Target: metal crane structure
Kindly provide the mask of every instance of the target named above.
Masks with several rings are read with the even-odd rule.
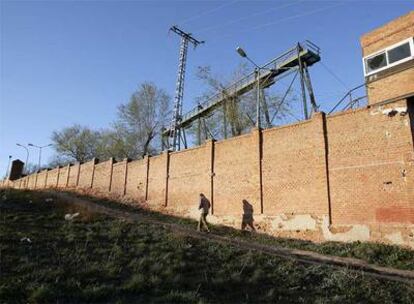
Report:
[[[181,134],[185,134],[184,130],[189,127],[198,120],[199,133],[200,135],[200,127],[204,127],[204,133],[207,139],[210,133],[206,126],[205,118],[211,116],[214,111],[221,107],[225,107],[226,100],[240,96],[256,88],[258,92],[276,83],[281,79],[297,71],[297,73],[283,97],[281,104],[285,100],[292,86],[297,74],[299,74],[304,115],[304,119],[308,119],[311,112],[317,112],[318,108],[315,99],[308,69],[312,65],[320,61],[320,48],[311,42],[307,40],[305,42],[299,43],[278,56],[241,79],[232,84],[225,89],[210,97],[202,103],[200,103],[190,111],[183,115],[180,114],[178,123],[168,130],[163,130],[163,135],[167,136],[177,131]],[[262,100],[257,101],[260,110],[260,103],[264,109],[265,107]],[[183,136],[184,147],[187,147],[185,136]],[[311,111],[308,111],[308,102],[311,107]],[[260,121],[258,126],[260,128]]]
[[[183,142],[185,148],[187,148],[186,140],[185,136],[184,129],[180,127],[182,118],[183,99],[184,91],[184,85],[186,65],[188,48],[188,44],[192,43],[195,49],[200,43],[201,45],[205,41],[200,41],[192,37],[191,33],[187,33],[183,31],[176,26],[173,26],[169,29],[180,36],[181,36],[181,41],[179,59],[178,75],[177,78],[175,96],[174,100],[173,115],[169,129],[163,132],[163,136],[168,139],[163,141],[163,146],[172,151],[180,150],[181,146],[181,142]]]

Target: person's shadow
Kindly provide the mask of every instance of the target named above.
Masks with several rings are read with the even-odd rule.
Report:
[[[242,202],[243,204],[243,212],[241,229],[244,230],[245,230],[248,225],[250,227],[252,231],[256,231],[256,230],[253,223],[254,223],[253,214],[253,207],[248,201],[244,199]]]

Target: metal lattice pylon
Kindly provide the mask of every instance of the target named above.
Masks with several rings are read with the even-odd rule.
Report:
[[[173,151],[180,150],[182,140],[186,147],[185,135],[180,127],[183,105],[184,88],[185,74],[187,57],[188,45],[190,41],[194,45],[194,49],[198,44],[205,42],[203,41],[199,41],[192,37],[190,33],[187,33],[174,26],[170,28],[170,30],[181,36],[181,40],[179,61],[178,74],[177,78],[175,96],[174,101],[173,114],[169,130],[168,145],[168,149]]]

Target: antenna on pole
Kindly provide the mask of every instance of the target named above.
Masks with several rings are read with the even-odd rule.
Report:
[[[187,33],[183,31],[176,26],[173,26],[169,29],[181,37],[178,72],[174,102],[173,115],[168,134],[168,138],[167,145],[168,149],[174,151],[180,150],[182,141],[186,149],[187,145],[184,130],[180,125],[182,114],[183,102],[184,86],[186,63],[187,58],[188,44],[192,43],[195,49],[200,43],[201,45],[205,41],[200,41],[194,38],[191,33]]]

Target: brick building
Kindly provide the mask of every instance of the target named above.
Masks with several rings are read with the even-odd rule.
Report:
[[[411,12],[392,21],[364,35],[360,38],[363,54],[364,75],[367,83],[367,90],[370,104],[399,99],[414,97],[414,11]]]

